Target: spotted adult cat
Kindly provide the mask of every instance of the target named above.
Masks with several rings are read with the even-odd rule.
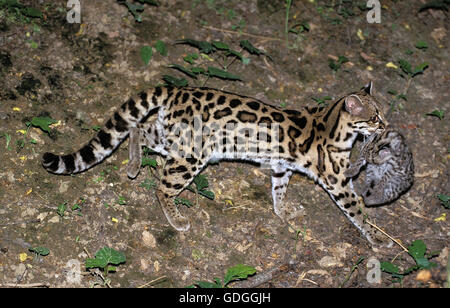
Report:
[[[146,145],[166,157],[163,173],[156,194],[165,215],[171,225],[178,231],[187,231],[190,226],[189,220],[181,215],[174,202],[175,198],[211,160],[217,161],[222,159],[247,160],[269,165],[271,170],[273,204],[275,213],[284,220],[287,208],[283,200],[291,174],[296,171],[304,173],[318,182],[352,222],[372,244],[383,241],[382,235],[365,221],[362,214],[364,205],[353,189],[351,178],[345,177],[344,172],[348,166],[350,150],[358,134],[368,136],[375,132],[380,133],[385,129],[385,119],[372,93],[372,82],[359,91],[345,96],[326,107],[306,107],[300,110],[286,110],[266,104],[256,99],[214,89],[204,88],[192,88],[156,87],[140,93],[125,102],[92,140],[75,153],[60,156],[45,152],[42,165],[50,172],[58,174],[71,174],[81,172],[102,161],[130,134],[131,142],[130,160],[135,165],[128,168],[128,176],[135,177],[139,171],[140,145]],[[150,115],[157,115],[157,121],[147,121]]]
[[[361,195],[364,199],[365,205],[375,205],[387,203],[396,199],[403,193],[410,188],[414,180],[414,169],[413,156],[407,145],[403,136],[398,132],[388,127],[381,135],[374,134],[367,139],[362,145],[358,159],[346,170],[344,174],[349,177],[354,177],[359,173],[362,167],[366,165],[366,171],[364,184],[361,190]]]

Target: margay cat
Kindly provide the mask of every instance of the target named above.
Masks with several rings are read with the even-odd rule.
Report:
[[[174,203],[174,199],[210,161],[224,159],[247,160],[271,165],[272,191],[274,212],[284,220],[286,209],[283,200],[291,174],[295,171],[304,173],[318,182],[352,222],[372,244],[385,240],[377,230],[365,222],[363,215],[364,204],[353,190],[352,179],[345,176],[344,172],[349,165],[350,150],[358,134],[368,136],[375,132],[381,133],[385,127],[384,117],[375,99],[371,94],[372,87],[372,82],[358,92],[352,93],[325,107],[306,107],[299,111],[279,109],[252,98],[209,88],[191,88],[157,87],[142,92],[126,101],[92,140],[75,153],[60,156],[49,153],[43,155],[43,166],[50,172],[58,174],[71,174],[81,172],[102,161],[130,134],[131,141],[129,175],[132,179],[139,171],[140,146],[144,144],[167,158],[156,194],[165,215],[172,226],[179,231],[187,231],[190,226],[189,220],[181,215]],[[157,114],[156,122],[147,122],[148,116]]]
[[[367,164],[366,169],[365,182],[362,189],[361,194],[366,205],[375,205],[387,203],[396,199],[412,185],[414,180],[414,167],[412,154],[407,145],[403,136],[398,132],[392,129],[388,128],[380,135],[374,134],[367,139],[362,145],[358,159],[343,173],[348,177],[353,177],[357,175],[362,167]]]

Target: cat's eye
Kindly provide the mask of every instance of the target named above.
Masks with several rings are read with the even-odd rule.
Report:
[[[378,123],[379,121],[379,120],[378,116],[374,116],[370,118],[370,121],[374,123]]]

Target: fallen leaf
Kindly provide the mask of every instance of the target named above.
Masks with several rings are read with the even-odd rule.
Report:
[[[397,67],[393,62],[388,62],[386,65],[386,67],[391,68],[398,69],[398,65]]]
[[[357,35],[359,39],[363,41],[364,40],[365,40],[363,33],[361,29],[358,29],[357,31]]]
[[[228,205],[233,206],[233,202],[231,200],[227,199],[226,198],[225,203]]]
[[[446,29],[444,27],[440,27],[433,30],[430,35],[438,44],[446,37]]]
[[[435,222],[446,221],[446,213],[443,213],[442,215],[434,219]]]
[[[20,253],[19,256],[19,258],[21,262],[25,262],[28,256],[27,253]]]

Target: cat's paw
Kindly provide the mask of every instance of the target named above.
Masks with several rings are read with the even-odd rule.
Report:
[[[380,249],[386,248],[390,248],[393,246],[393,242],[391,239],[381,232],[377,230],[374,230],[367,234],[366,235],[367,240],[371,243],[372,249],[376,251]]]
[[[279,217],[285,222],[292,220],[298,217],[305,216],[305,210],[303,206],[301,205],[296,204],[293,202],[286,202],[281,206],[275,206],[274,209],[275,214]]]
[[[129,162],[127,168],[127,173],[128,177],[132,179],[136,178],[139,173],[141,165],[141,161],[140,159],[136,159]]]
[[[185,217],[181,215],[180,215],[175,218],[173,217],[169,218],[171,219],[168,218],[169,223],[178,231],[181,232],[185,232],[189,230],[190,228],[190,220]]]

